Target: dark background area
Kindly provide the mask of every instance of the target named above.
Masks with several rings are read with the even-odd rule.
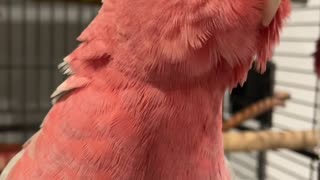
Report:
[[[100,4],[50,0],[42,2],[27,0],[1,0],[0,5],[0,65],[0,106],[0,141],[4,143],[23,143],[38,127],[51,105],[49,97],[58,84],[62,81],[63,77],[56,67],[62,60],[69,53],[78,45],[76,38],[96,14]]]

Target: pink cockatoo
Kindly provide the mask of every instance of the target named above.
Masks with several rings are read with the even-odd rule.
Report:
[[[78,39],[82,42],[77,49],[65,58],[65,64],[61,67],[70,77],[58,87],[53,95],[55,104],[46,117],[39,131],[24,145],[24,149],[14,157],[2,174],[2,179],[11,180],[120,180],[226,180],[230,178],[224,159],[221,109],[224,92],[245,81],[247,73],[256,57],[259,71],[264,71],[266,61],[271,57],[273,48],[278,41],[281,27],[290,10],[290,0],[114,0],[106,0],[98,15]]]

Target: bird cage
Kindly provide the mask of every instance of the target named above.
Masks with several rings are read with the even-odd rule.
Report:
[[[51,106],[49,96],[64,78],[57,69],[57,64],[78,45],[76,38],[98,12],[100,0],[4,0],[0,0],[0,121],[0,167],[2,154],[7,154],[16,150],[18,145],[24,142],[36,131]],[[274,89],[286,91],[290,93],[292,97],[285,108],[276,108],[272,114],[272,127],[267,127],[275,130],[292,129],[315,128],[319,119],[318,94],[319,84],[313,72],[313,59],[311,55],[315,46],[314,41],[319,38],[320,0],[301,1],[301,6],[295,7],[291,18],[284,31],[280,46],[276,50],[273,60],[276,66],[274,82]],[[227,154],[237,177],[241,180],[289,180],[293,179],[306,180],[314,180],[319,178],[318,156],[312,152],[307,151],[275,150],[269,150],[262,156],[257,152],[249,152]],[[254,123],[260,121],[249,121],[242,126],[252,130],[258,130],[262,128]],[[12,144],[12,148],[5,147],[4,144]],[[227,97],[225,111],[228,111],[227,103]]]
[[[287,102],[285,107],[279,107],[274,109],[272,115],[272,120],[270,130],[278,131],[287,130],[303,130],[319,128],[318,124],[320,119],[319,114],[319,82],[314,72],[314,63],[313,54],[315,50],[315,42],[319,39],[320,29],[319,25],[320,21],[320,1],[316,0],[310,0],[308,1],[294,1],[292,15],[283,31],[280,45],[275,51],[272,61],[276,67],[274,83],[274,91],[285,91],[291,94],[291,99]],[[230,154],[229,158],[234,171],[238,179],[244,180],[248,179],[279,180],[287,179],[290,180],[312,180],[319,179],[319,156],[313,152],[305,150],[296,150],[280,149],[278,150],[268,150],[262,157],[259,152],[241,153],[236,153]],[[261,126],[259,121],[249,121],[243,125],[246,129],[258,131]],[[233,105],[225,106],[226,111]]]

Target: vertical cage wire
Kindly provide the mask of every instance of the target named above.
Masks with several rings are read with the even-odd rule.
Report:
[[[0,19],[1,32],[0,37],[1,41],[0,58],[0,81],[1,85],[0,96],[0,143],[22,143],[38,129],[40,123],[51,106],[49,96],[57,86],[62,81],[63,77],[57,69],[57,65],[61,62],[64,57],[77,46],[76,38],[96,14],[100,4],[90,4],[77,1],[73,2],[66,1],[44,0],[40,1],[34,0],[5,0],[1,3],[0,10],[1,14]]]

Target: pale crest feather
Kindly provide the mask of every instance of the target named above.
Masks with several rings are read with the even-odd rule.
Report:
[[[69,65],[65,60],[64,62],[63,62],[58,65],[58,69],[64,74],[67,75],[72,75],[73,73]]]
[[[57,102],[61,97],[67,93],[72,90],[80,87],[86,84],[87,80],[86,78],[75,76],[68,62],[69,62],[69,58],[68,55],[65,59],[64,57],[64,61],[58,65],[58,69],[65,75],[69,76],[67,80],[66,80],[60,85],[57,88],[51,95],[52,103],[53,104],[57,103]]]
[[[58,86],[56,90],[55,90],[51,96],[52,100],[53,105],[54,104],[64,95],[72,90],[82,87],[88,84],[89,80],[87,78],[78,76],[76,75],[72,75],[66,79],[62,84]]]
[[[65,87],[67,87],[66,81],[63,82],[63,83],[59,85],[55,91],[54,91],[50,97],[52,100],[52,104],[54,104],[69,90]]]

